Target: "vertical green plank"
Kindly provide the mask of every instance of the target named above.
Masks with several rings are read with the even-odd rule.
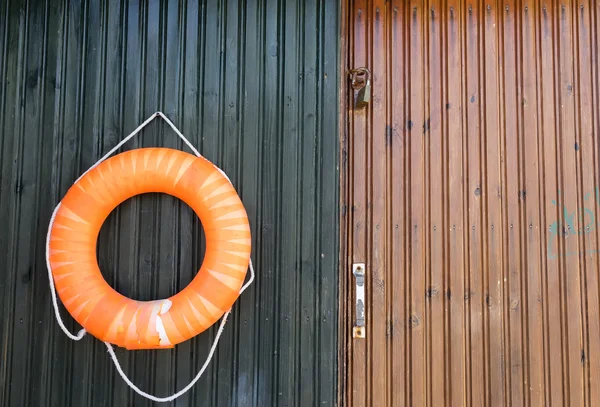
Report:
[[[281,248],[277,265],[280,270],[292,270],[291,274],[276,273],[277,285],[276,292],[278,307],[274,310],[277,324],[273,356],[278,374],[276,378],[277,397],[272,401],[272,405],[297,405],[301,397],[297,390],[302,379],[297,370],[301,365],[300,357],[310,357],[306,352],[306,344],[299,344],[297,333],[304,323],[305,313],[302,309],[300,300],[302,281],[310,277],[310,265],[303,261],[303,230],[302,225],[306,222],[304,209],[308,203],[302,193],[302,172],[306,167],[302,155],[305,142],[300,136],[306,127],[301,118],[304,110],[302,88],[305,84],[306,76],[306,62],[301,57],[306,48],[303,44],[304,32],[304,17],[301,12],[307,4],[289,2],[282,5],[281,21],[285,28],[280,49],[282,62],[283,102],[281,112],[281,158],[278,163],[278,169],[281,173],[281,188],[277,190],[278,199],[283,200],[279,224],[276,228],[281,236],[289,240],[290,244]],[[280,294],[284,288],[289,294],[284,296]],[[295,344],[286,348],[285,343]],[[302,315],[296,318],[292,315]]]
[[[44,45],[44,8],[30,9],[27,4],[21,4],[21,13],[25,15],[23,35],[20,39],[21,57],[21,78],[15,102],[16,119],[14,133],[19,139],[12,153],[15,161],[14,190],[15,219],[19,223],[15,226],[13,263],[14,281],[13,325],[9,334],[13,336],[12,349],[12,373],[9,378],[10,394],[6,405],[26,405],[31,402],[31,393],[28,385],[32,375],[35,375],[35,364],[32,359],[33,331],[36,323],[33,310],[35,302],[34,289],[39,279],[37,257],[30,254],[35,251],[39,190],[41,169],[40,164],[44,156],[42,141],[37,135],[40,130],[44,81],[43,49]]]
[[[240,30],[240,24],[242,20],[241,4],[224,2],[223,7],[223,25],[221,31],[221,55],[222,59],[221,66],[222,77],[220,83],[222,97],[219,108],[219,120],[220,126],[219,133],[222,139],[219,144],[222,148],[220,153],[221,169],[227,174],[237,191],[239,186],[239,144],[238,121],[240,105],[238,98],[241,86],[239,72],[242,67],[239,58],[239,51],[243,44],[238,38],[243,38],[243,34]],[[235,388],[236,366],[235,361],[231,356],[235,351],[239,334],[238,325],[230,323],[220,339],[215,366],[219,369],[215,372],[220,379],[215,385],[216,400],[215,405],[225,406],[230,405],[233,392]],[[234,305],[235,312],[231,316],[232,320],[239,321],[238,316],[239,305],[236,301]]]
[[[263,51],[258,57],[262,59],[264,66],[261,79],[264,95],[263,105],[260,114],[262,123],[261,132],[257,141],[262,144],[261,151],[260,185],[258,186],[261,196],[259,211],[261,222],[256,233],[260,235],[260,241],[257,249],[260,254],[259,273],[255,289],[261,300],[257,311],[259,335],[255,349],[257,353],[254,371],[256,386],[254,404],[264,406],[276,405],[276,393],[268,389],[276,389],[276,361],[273,356],[275,345],[276,328],[275,321],[279,300],[276,290],[277,274],[282,272],[276,265],[279,237],[277,233],[278,212],[280,207],[278,184],[280,176],[279,169],[279,138],[282,130],[279,109],[284,103],[282,94],[284,38],[282,31],[285,26],[283,15],[282,4],[273,1],[266,4],[262,10],[262,23],[264,32],[263,43]],[[289,374],[292,372],[286,371],[277,374]]]
[[[201,13],[202,9],[198,1],[190,0],[181,3],[179,9],[180,17],[179,61],[176,67],[180,73],[181,78],[177,92],[177,102],[172,100],[174,110],[179,118],[176,124],[182,132],[194,146],[199,147],[197,126],[200,118],[195,114],[198,110],[199,70],[201,58],[199,51],[202,29]],[[188,205],[180,202],[178,206],[179,210],[178,220],[179,224],[179,231],[174,249],[174,267],[173,271],[175,280],[173,290],[177,293],[188,285],[197,272],[199,259],[203,252],[199,241],[195,239],[200,227],[200,221]],[[193,351],[193,341],[186,341],[178,346],[174,351],[174,358],[172,374],[173,378],[172,392],[177,391],[185,387],[194,376],[194,360],[191,356]],[[182,397],[178,401],[184,406],[193,396],[194,389]],[[168,129],[171,137],[175,140],[176,135]],[[184,145],[177,141],[178,146]]]
[[[315,114],[319,144],[318,154],[316,158],[317,172],[317,191],[314,198],[317,215],[315,227],[318,231],[317,270],[314,289],[318,297],[317,314],[314,328],[317,332],[315,352],[316,356],[314,367],[316,388],[315,405],[330,406],[340,405],[337,399],[337,358],[339,338],[338,333],[338,286],[339,230],[339,151],[338,110],[338,89],[346,83],[345,78],[338,74],[338,51],[340,22],[343,17],[339,11],[338,1],[316,2],[317,25],[316,30],[320,35],[316,45],[317,49],[318,68],[316,72],[315,91],[318,95],[317,103],[319,108]]]
[[[162,99],[166,76],[164,72],[165,48],[165,34],[167,3],[147,1],[145,10],[139,12],[145,19],[140,20],[140,29],[144,32],[143,55],[141,61],[144,78],[141,90],[141,116],[138,120],[138,124],[154,112],[163,108]],[[136,299],[146,301],[157,298],[158,281],[159,277],[157,264],[158,256],[157,248],[159,233],[157,225],[162,216],[159,203],[159,195],[133,197],[138,203],[140,209],[136,213],[138,217],[138,242],[129,253],[132,257],[137,257],[137,267],[129,270],[130,275],[136,273]],[[136,351],[133,355],[134,368],[129,370],[130,376],[136,385],[147,392],[156,393],[154,376],[150,372],[156,372],[156,353],[144,351]],[[159,146],[162,140],[162,132],[166,125],[162,120],[155,120],[144,129],[139,136],[139,147],[154,147]],[[141,405],[151,405],[149,400],[136,400]],[[139,397],[131,392],[130,400],[135,400]]]
[[[198,114],[202,119],[199,135],[200,139],[199,150],[206,158],[218,166],[222,165],[220,153],[221,128],[219,118],[219,113],[222,106],[222,92],[223,32],[224,20],[225,16],[224,9],[227,5],[222,1],[207,1],[204,5],[207,16],[203,27],[205,35],[203,42],[204,49],[202,53],[202,69],[200,103]],[[216,394],[217,381],[213,379],[218,371],[218,358],[214,358],[212,363],[207,369],[207,378],[198,384],[195,394],[195,402],[201,405],[216,405]],[[196,343],[194,353],[198,359],[194,368],[198,369],[203,364],[217,329],[213,326],[202,334]]]
[[[66,73],[65,69],[67,54],[67,36],[69,24],[69,9],[62,4],[58,6],[58,19],[55,32],[48,35],[56,37],[56,58],[49,62],[55,66],[56,73],[53,78],[56,90],[53,102],[54,108],[54,115],[48,127],[51,131],[53,143],[52,148],[51,193],[51,199],[47,205],[54,207],[64,192],[61,186],[62,172],[62,158],[64,114],[64,106],[67,88],[65,77]],[[64,349],[70,343],[58,327],[54,318],[50,318],[49,324],[51,328],[48,332],[50,337],[50,363],[53,369],[49,371],[50,403],[59,403],[67,397],[65,382],[69,380],[70,367],[69,358]],[[64,318],[67,327],[74,326],[68,318]],[[64,316],[64,307],[58,311]]]
[[[121,80],[123,88],[119,104],[119,122],[120,134],[124,136],[133,130],[146,118],[142,105],[144,99],[142,95],[146,78],[144,67],[145,46],[146,4],[141,0],[139,3],[123,3],[123,23],[125,29],[123,36],[123,55]],[[113,287],[120,293],[134,298],[138,296],[138,252],[140,231],[139,226],[139,198],[134,198],[126,201],[114,210],[103,227],[109,231],[105,240],[100,240],[99,245],[104,243],[105,247],[113,253],[114,260],[105,266],[112,269]],[[111,366],[114,375],[111,399],[115,405],[127,403],[130,397],[135,397]],[[120,349],[116,349],[116,354],[125,371],[131,378],[135,364],[139,359],[136,354]],[[108,132],[100,134],[99,145],[103,153],[108,152],[118,141],[118,133]],[[142,146],[142,138],[148,138],[148,132],[144,131],[128,144],[126,148],[137,148]],[[114,103],[106,102],[107,107]],[[137,385],[142,386],[138,381],[134,381]]]
[[[63,164],[71,163],[75,164],[71,171],[61,173],[62,187],[57,199],[61,199],[77,178],[95,162],[94,151],[95,134],[88,132],[93,127],[98,128],[97,109],[104,93],[104,87],[98,79],[103,77],[105,71],[106,37],[102,28],[106,25],[108,9],[104,5],[84,0],[76,4],[70,3],[67,7],[71,8],[75,19],[71,20],[73,36],[75,40],[72,48],[75,54],[70,54],[71,50],[67,46],[67,69],[65,73],[65,81],[73,91],[71,98],[65,99],[64,129],[69,132],[70,136],[66,145],[63,142]],[[64,389],[72,396],[72,404],[88,405],[93,403],[94,394],[88,390],[93,389],[96,379],[95,352],[99,344],[90,336],[79,342],[72,342],[59,331],[63,338],[73,349],[72,355],[73,377],[72,382]],[[65,311],[64,316],[71,321],[74,332],[80,328]],[[68,158],[64,154],[68,147],[75,158]],[[73,387],[85,388],[87,391],[72,392]],[[78,363],[81,360],[90,360],[87,364]],[[77,70],[69,72],[70,67]]]
[[[263,122],[261,114],[265,96],[264,85],[264,65],[262,56],[264,52],[264,29],[263,18],[265,5],[256,1],[248,1],[244,6],[244,31],[243,68],[241,104],[242,108],[240,119],[240,157],[239,166],[243,169],[240,175],[238,189],[249,217],[252,236],[252,250],[251,255],[257,274],[255,281],[244,293],[235,305],[239,310],[239,323],[239,344],[235,355],[237,362],[237,374],[234,393],[231,401],[234,406],[254,405],[256,384],[258,380],[255,369],[258,356],[256,352],[260,336],[258,325],[260,318],[258,314],[259,306],[257,291],[262,277],[261,268],[262,264],[259,246],[262,219],[259,214],[262,201],[259,188],[262,183],[259,176],[263,160],[262,128]]]
[[[0,281],[1,304],[6,316],[0,322],[0,332],[2,340],[0,354],[0,382],[8,383],[12,375],[14,336],[11,334],[13,330],[15,291],[13,287],[18,282],[14,263],[16,218],[15,209],[16,199],[14,177],[15,167],[14,150],[20,141],[20,135],[15,132],[17,114],[15,102],[19,91],[18,87],[21,79],[21,56],[23,48],[23,38],[25,27],[25,15],[19,10],[19,6],[12,2],[5,2],[2,7],[3,35],[2,69],[0,109],[1,154],[0,169],[0,225],[5,232],[0,234],[0,253],[6,260],[6,265],[9,271]],[[0,402],[4,405],[9,405],[11,395],[10,386],[4,386],[0,392]]]
[[[90,20],[94,29],[88,37],[86,52],[86,87],[84,109],[84,121],[82,125],[82,172],[92,165],[123,137],[121,103],[123,88],[123,46],[125,9],[121,3],[108,3],[98,8],[94,3],[90,3]],[[93,395],[93,405],[111,405],[113,394],[113,385],[117,376],[111,361],[106,359],[106,347],[99,341],[93,340],[93,353],[88,357],[95,362],[88,365],[89,371],[88,392]],[[115,210],[103,225],[98,244],[98,263],[103,276],[118,292],[121,288],[116,285],[116,276],[128,270],[120,270],[114,248],[118,231]],[[97,393],[96,388],[110,388],[109,394]]]
[[[181,110],[178,102],[181,90],[182,72],[180,68],[182,64],[181,53],[183,44],[181,40],[182,18],[182,7],[178,1],[165,2],[161,11],[160,22],[160,51],[161,57],[158,63],[162,79],[158,93],[155,111],[161,110],[181,131]],[[178,256],[178,242],[180,234],[180,226],[179,217],[181,202],[176,198],[162,194],[155,194],[157,215],[154,227],[156,238],[153,249],[153,273],[156,277],[156,285],[152,292],[152,299],[168,298],[176,293],[176,277],[180,271],[177,260]],[[152,355],[153,377],[152,394],[162,396],[169,395],[177,391],[174,385],[173,366],[175,350],[166,350]],[[182,143],[177,135],[160,117],[156,122],[160,130],[156,146],[182,150]],[[187,147],[184,151],[191,153]]]
[[[315,395],[316,384],[314,368],[317,354],[316,347],[318,332],[315,328],[317,315],[315,310],[318,305],[317,278],[319,256],[318,252],[317,193],[319,170],[317,161],[319,145],[321,141],[318,137],[317,109],[319,109],[317,87],[319,72],[317,52],[317,36],[312,37],[305,34],[317,31],[317,10],[315,2],[307,1],[303,6],[296,8],[295,13],[299,26],[285,24],[289,36],[295,32],[299,33],[296,40],[297,59],[301,67],[300,72],[295,71],[293,65],[286,69],[286,75],[289,75],[289,82],[286,81],[287,95],[294,92],[294,81],[297,85],[299,97],[298,106],[298,131],[300,143],[297,147],[299,151],[298,157],[300,161],[298,178],[302,180],[299,184],[298,197],[300,201],[300,240],[300,266],[296,289],[298,297],[296,312],[300,319],[297,332],[294,336],[299,339],[298,333],[304,332],[302,340],[298,340],[297,359],[297,376],[296,405],[318,405]],[[289,109],[295,113],[293,101]],[[294,59],[285,57],[286,61]],[[292,128],[289,133],[295,134]]]
[[[38,217],[37,222],[39,230],[46,230],[47,222],[52,212],[55,201],[55,189],[53,183],[53,146],[55,142],[53,135],[52,123],[56,112],[55,98],[60,91],[56,80],[57,68],[56,64],[58,44],[60,40],[54,33],[59,29],[61,21],[61,8],[47,0],[42,9],[45,15],[43,28],[44,38],[44,45],[41,57],[42,59],[40,101],[42,108],[40,120],[40,133],[43,138],[43,158],[40,164],[41,171]],[[36,373],[32,375],[31,384],[31,404],[36,405],[48,403],[52,394],[52,381],[51,372],[54,362],[54,336],[51,332],[56,332],[54,320],[54,310],[49,307],[41,307],[35,303],[34,312],[34,337],[41,339],[33,350],[32,362]],[[37,264],[36,271],[35,298],[49,299],[48,282],[45,265],[45,257],[42,251],[36,250],[35,256]],[[36,247],[41,248],[45,247],[45,233],[37,233],[37,240]]]

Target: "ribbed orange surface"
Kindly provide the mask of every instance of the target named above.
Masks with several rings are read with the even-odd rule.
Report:
[[[172,346],[198,335],[219,319],[235,303],[244,280],[249,261],[251,245],[250,229],[245,209],[234,188],[223,174],[207,160],[177,150],[165,148],[142,148],[128,151],[108,159],[82,177],[66,194],[57,213],[50,237],[50,262],[59,297],[72,316],[90,333],[100,339],[131,349],[145,349]],[[152,301],[135,301],[117,293],[104,279],[96,261],[96,247],[99,231],[109,213],[119,204],[132,196],[153,192],[170,194],[186,202],[201,219],[206,237],[206,253],[201,269],[188,286],[170,298]]]

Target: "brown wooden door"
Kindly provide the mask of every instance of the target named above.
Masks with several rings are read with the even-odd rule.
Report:
[[[356,108],[350,81],[345,81],[342,146],[342,256],[340,389],[342,406],[600,406],[600,331],[599,250],[600,186],[598,135],[600,128],[599,69],[600,3],[593,1],[367,1],[355,1],[346,4],[342,49],[347,52],[345,68],[369,67],[371,74],[372,96],[367,108]],[[356,263],[365,263],[365,338],[352,338],[356,319],[356,279],[351,270]]]

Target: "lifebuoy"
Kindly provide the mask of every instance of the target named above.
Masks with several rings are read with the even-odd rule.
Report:
[[[109,158],[85,174],[66,193],[56,213],[49,236],[49,264],[59,297],[70,314],[88,332],[99,339],[128,349],[170,348],[203,332],[229,310],[238,297],[249,265],[251,248],[251,233],[246,211],[237,193],[225,175],[208,160],[177,150],[165,148],[143,148],[128,151]],[[126,297],[117,292],[104,280],[98,266],[96,256],[97,237],[103,223],[112,210],[125,200],[136,195],[151,192],[166,193],[181,199],[191,207],[201,220],[206,238],[206,250],[202,266],[190,284],[180,292],[167,299],[151,301],[137,301]]]

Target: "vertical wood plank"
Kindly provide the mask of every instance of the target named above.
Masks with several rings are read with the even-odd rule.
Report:
[[[448,405],[462,405],[467,396],[464,392],[466,378],[465,367],[466,362],[464,297],[465,293],[465,253],[464,238],[466,231],[465,201],[464,186],[466,182],[465,166],[466,162],[465,152],[467,144],[465,127],[466,107],[466,100],[464,63],[465,53],[463,22],[468,12],[468,7],[465,3],[449,2],[452,8],[448,26],[447,40],[448,54],[447,62],[448,90],[448,103],[457,108],[448,118],[446,126],[446,153],[447,158],[446,177],[446,221],[443,227],[446,243],[446,283],[444,288],[446,333],[448,340],[445,352],[448,369],[446,375],[446,391],[448,395]]]
[[[542,405],[544,401],[544,375],[545,365],[543,344],[542,281],[542,269],[540,261],[542,253],[542,241],[540,229],[545,227],[541,224],[540,213],[541,205],[540,201],[541,191],[539,183],[540,175],[540,151],[538,125],[540,116],[538,87],[536,81],[536,56],[538,56],[535,26],[535,21],[538,11],[534,2],[526,1],[523,6],[521,29],[523,46],[521,50],[522,68],[522,101],[521,106],[522,122],[519,130],[523,148],[524,174],[521,215],[523,222],[521,239],[523,251],[523,266],[525,294],[523,299],[525,342],[524,357],[528,360],[523,378],[529,386],[525,387],[526,405]]]
[[[445,136],[445,123],[452,111],[450,104],[447,100],[445,69],[445,21],[448,17],[448,10],[432,1],[428,14],[428,75],[427,79],[430,91],[427,103],[429,114],[429,121],[424,129],[424,138],[427,142],[428,147],[426,151],[427,161],[427,212],[428,222],[423,231],[426,241],[426,271],[428,279],[425,292],[427,332],[426,342],[428,359],[427,380],[427,405],[444,405],[448,402],[444,390],[446,364],[444,353],[447,340],[443,324],[445,299],[444,289],[446,268],[444,255],[445,241],[444,225],[445,217],[444,208],[446,188],[439,188],[439,182],[444,182],[446,161],[444,156]]]
[[[345,377],[347,398],[357,394],[368,405],[592,405],[598,396],[594,384],[600,369],[597,359],[600,299],[598,278],[597,177],[598,83],[597,49],[598,11],[588,0],[555,3],[530,1],[478,2],[463,0],[388,3],[355,1],[349,21],[348,52],[367,56],[364,60],[348,59],[351,67],[361,66],[367,60],[374,74],[372,102],[366,110],[349,110],[348,142],[365,146],[367,157],[360,157],[355,146],[352,151],[368,168],[348,168],[358,179],[347,178],[348,189],[359,188],[360,200],[367,203],[365,231],[358,242],[351,233],[347,251],[356,250],[378,271],[382,251],[389,270],[374,281],[369,303],[373,337],[366,350],[349,348],[353,363]],[[357,8],[370,8],[365,20],[357,21]],[[387,149],[378,150],[379,137],[385,137]],[[378,214],[384,204],[387,215],[383,222]],[[382,250],[381,224],[387,236]],[[384,20],[376,10],[387,10]],[[380,348],[391,362],[381,358]]]
[[[426,321],[424,296],[425,288],[425,202],[425,149],[424,136],[428,121],[424,111],[425,83],[424,71],[425,57],[424,39],[425,35],[424,19],[428,11],[421,2],[412,1],[408,26],[409,68],[411,80],[409,86],[408,144],[407,148],[409,155],[408,162],[409,196],[407,204],[409,217],[407,236],[409,255],[407,261],[408,285],[406,293],[409,297],[409,314],[407,320],[410,342],[409,347],[410,363],[409,367],[410,377],[410,386],[409,405],[423,405],[426,399],[426,361],[425,344],[427,340],[425,330]]]
[[[374,44],[368,61],[372,76],[371,85],[372,93],[370,105],[372,114],[370,125],[367,129],[368,145],[368,154],[366,172],[372,181],[368,195],[368,229],[369,239],[367,243],[370,252],[368,256],[370,267],[366,268],[370,276],[370,285],[368,318],[370,322],[369,329],[369,354],[372,361],[373,371],[379,373],[370,375],[371,406],[389,405],[386,388],[387,379],[385,374],[389,360],[386,356],[388,339],[387,332],[388,308],[387,287],[389,283],[386,253],[388,220],[386,214],[388,198],[387,177],[387,152],[389,145],[387,137],[388,125],[386,110],[388,96],[386,87],[388,75],[387,56],[388,16],[388,5],[385,0],[374,1],[369,11],[372,21],[372,28],[369,41]]]
[[[408,90],[404,85],[408,75],[407,61],[409,53],[405,45],[408,39],[405,22],[408,18],[409,8],[405,2],[397,0],[392,3],[391,30],[390,46],[391,50],[391,80],[387,88],[390,92],[391,106],[389,121],[391,122],[391,135],[388,130],[388,140],[390,140],[391,158],[389,165],[391,176],[388,180],[390,200],[390,217],[391,239],[389,245],[397,250],[388,250],[390,257],[391,313],[388,331],[391,344],[391,368],[388,387],[391,406],[407,406],[410,389],[408,383],[409,378],[406,373],[409,361],[407,352],[409,330],[406,318],[408,307],[408,298],[397,298],[396,293],[406,293],[407,283],[406,263],[407,243],[406,237],[407,223],[407,199],[408,189],[406,157],[409,133],[407,114],[409,106],[407,99]]]
[[[483,169],[481,137],[481,117],[483,86],[480,73],[482,53],[480,40],[483,11],[478,5],[469,3],[466,11],[465,32],[465,48],[466,64],[464,85],[467,99],[465,127],[466,137],[466,159],[467,165],[464,185],[467,204],[466,243],[468,254],[465,270],[465,294],[464,299],[466,319],[466,328],[465,347],[470,350],[466,353],[466,390],[468,405],[483,405],[485,380],[486,376],[484,360],[483,295],[484,279],[482,265],[482,207]]]
[[[350,129],[349,149],[351,153],[349,164],[351,174],[350,194],[351,198],[350,205],[352,229],[349,233],[351,252],[351,261],[346,272],[350,282],[350,305],[351,324],[356,318],[354,298],[355,288],[355,278],[352,274],[352,263],[365,263],[370,258],[367,250],[368,228],[368,207],[367,155],[368,143],[367,139],[368,123],[365,109],[354,111],[355,92],[350,88],[348,96],[349,107],[353,112]],[[350,369],[351,375],[349,405],[358,406],[368,405],[370,397],[370,387],[367,381],[371,366],[367,345],[367,341],[351,339],[351,362]],[[369,19],[367,1],[358,1],[353,3],[351,23],[352,41],[352,51],[349,64],[351,68],[366,66],[368,62],[368,28],[370,24]],[[367,271],[365,292],[367,297],[372,289],[371,267],[367,267]],[[369,313],[365,313],[365,325],[372,326]],[[371,331],[367,329],[367,335],[372,335]],[[352,335],[351,325],[349,334]]]

